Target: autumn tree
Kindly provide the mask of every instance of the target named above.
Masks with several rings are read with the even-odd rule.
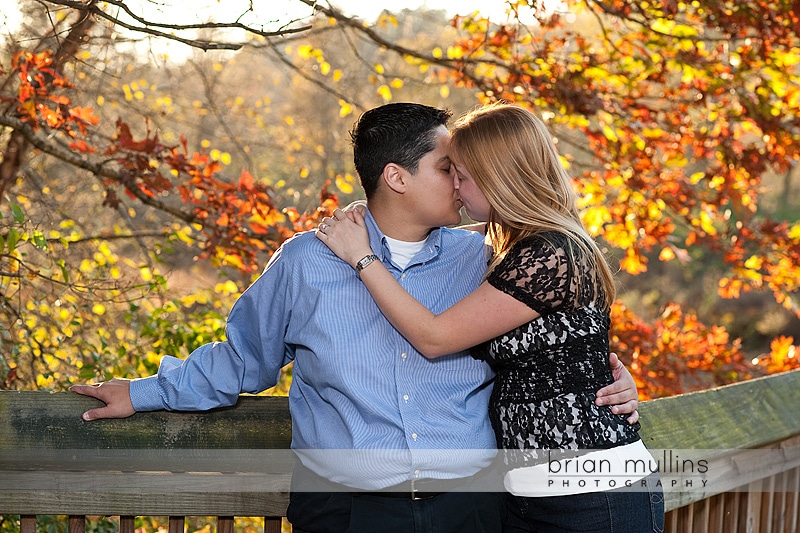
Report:
[[[161,353],[185,354],[198,344],[222,337],[225,311],[281,242],[340,202],[358,197],[346,133],[358,113],[386,101],[404,99],[465,111],[480,101],[504,99],[530,107],[549,122],[582,195],[585,223],[616,257],[630,284],[667,264],[705,272],[721,296],[735,301],[750,293],[771,292],[775,304],[798,314],[800,229],[791,200],[784,198],[780,209],[769,209],[765,184],[782,178],[790,188],[798,157],[798,8],[792,4],[764,2],[705,6],[669,3],[569,1],[563,11],[551,11],[536,2],[507,2],[508,18],[493,22],[475,12],[448,19],[438,11],[387,12],[371,23],[312,0],[284,0],[296,15],[278,17],[252,9],[197,23],[144,13],[139,1],[26,1],[27,23],[10,39],[2,55],[0,197],[0,377],[7,387],[44,387],[113,374],[152,373]],[[690,303],[660,302],[658,315],[644,319],[623,291],[614,311],[612,345],[631,365],[646,396],[671,394],[797,367],[793,337],[776,337],[755,366],[724,326],[702,322]],[[171,61],[158,43],[189,52],[182,61]],[[177,291],[175,279],[204,281]]]

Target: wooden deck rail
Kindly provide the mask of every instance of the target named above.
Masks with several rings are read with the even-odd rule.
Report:
[[[185,516],[216,516],[219,533],[233,533],[234,517],[265,517],[265,533],[278,533],[286,510],[291,466],[290,453],[291,425],[286,398],[243,396],[236,406],[203,413],[139,413],[128,419],[82,422],[81,412],[100,403],[75,394],[25,391],[0,391],[0,515],[20,515],[21,533],[36,533],[36,515],[68,515],[68,533],[84,533],[86,516],[120,516],[120,533],[133,533],[135,516],[169,516],[169,533],[183,533]],[[800,370],[695,393],[641,403],[642,438],[661,466],[667,506],[667,531],[675,533],[696,532],[797,532],[800,484]]]

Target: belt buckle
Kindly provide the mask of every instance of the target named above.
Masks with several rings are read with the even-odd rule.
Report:
[[[410,499],[413,501],[417,501],[421,500],[426,499],[426,497],[419,495],[419,490],[416,486],[416,479],[411,479],[410,482],[411,491],[410,494]]]

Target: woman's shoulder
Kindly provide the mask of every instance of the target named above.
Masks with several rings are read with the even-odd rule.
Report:
[[[567,245],[569,241],[569,237],[564,233],[557,231],[548,230],[535,233],[522,238],[511,248],[514,252],[523,254],[532,252],[541,251],[552,254],[564,249]]]

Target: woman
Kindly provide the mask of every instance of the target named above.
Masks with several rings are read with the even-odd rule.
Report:
[[[652,459],[638,436],[639,424],[628,425],[624,417],[594,404],[594,390],[613,381],[606,360],[608,352],[609,310],[615,296],[614,277],[601,252],[581,222],[570,180],[545,125],[527,109],[507,104],[492,104],[467,114],[453,129],[450,151],[456,189],[470,219],[484,221],[493,252],[486,278],[477,290],[437,316],[416,301],[373,256],[360,212],[335,212],[335,218],[325,218],[316,235],[356,270],[387,319],[428,359],[470,348],[474,357],[488,361],[497,372],[489,413],[499,445],[505,452],[505,486],[509,493],[505,531],[556,531],[641,532],[663,530],[663,497],[657,475],[644,468]]]

